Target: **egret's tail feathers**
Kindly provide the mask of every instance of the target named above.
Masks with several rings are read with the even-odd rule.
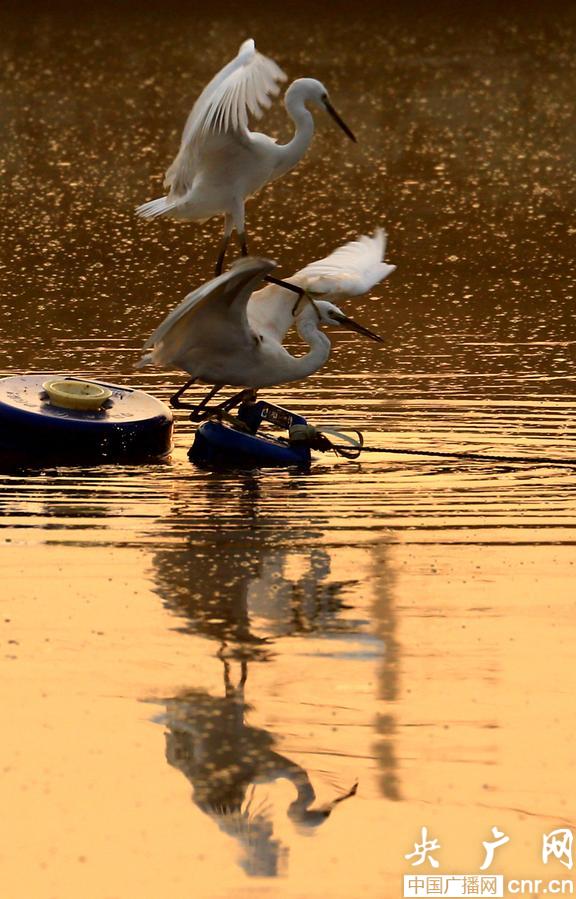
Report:
[[[387,241],[387,232],[381,227],[377,227],[372,235],[363,235],[345,245],[335,252],[346,254],[351,258],[357,261],[358,265],[370,262],[376,263],[383,262],[386,253]]]
[[[364,243],[366,247],[372,246],[376,252],[378,252],[381,260],[385,258],[387,243],[387,233],[383,227],[377,227],[374,232],[373,236],[366,235],[358,239]]]
[[[162,197],[143,204],[137,208],[136,213],[139,217],[146,218],[155,218],[168,212],[174,207],[174,203],[169,201],[167,197]]]
[[[150,364],[152,364],[153,360],[153,353],[149,352],[144,354],[134,365],[134,369],[137,370],[141,369]]]
[[[382,263],[380,265],[380,270],[381,274],[379,280],[382,281],[390,275],[396,270],[397,266],[392,264]]]

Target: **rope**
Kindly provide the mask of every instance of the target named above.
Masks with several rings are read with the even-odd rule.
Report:
[[[292,426],[289,430],[290,443],[304,445],[320,451],[333,451],[337,455],[350,459],[357,459],[362,452],[403,455],[471,461],[542,465],[576,467],[576,460],[537,456],[513,456],[462,451],[442,451],[399,448],[364,446],[363,435],[358,430],[354,429],[355,438],[332,427],[326,426],[320,429],[313,426],[300,424]],[[335,443],[328,438],[327,434],[340,440],[344,441],[345,445]]]
[[[506,463],[543,465],[576,467],[576,460],[536,456],[513,456],[456,451],[452,452],[442,451],[418,450],[413,449],[363,446],[362,451],[376,453],[419,456],[460,460],[497,462]],[[331,448],[338,451],[343,448],[332,444]]]
[[[328,425],[320,429],[311,425],[295,424],[290,427],[289,432],[290,444],[308,445],[311,449],[316,449],[320,451],[333,451],[337,455],[350,459],[355,459],[360,456],[363,446],[363,435],[358,431],[354,429],[353,433],[357,434],[357,439]],[[328,434],[344,441],[347,445],[343,446],[333,443],[326,435]]]

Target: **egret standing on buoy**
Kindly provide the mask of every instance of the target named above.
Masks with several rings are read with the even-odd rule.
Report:
[[[382,338],[345,315],[331,302],[310,298],[322,295],[361,295],[393,272],[396,267],[383,262],[387,237],[381,228],[372,237],[364,236],[338,249],[327,257],[305,267],[290,279],[289,289],[278,284],[263,286],[276,264],[268,260],[249,257],[235,263],[232,268],[190,293],[179,306],[170,313],[145,344],[147,352],[137,364],[137,368],[150,364],[180,368],[192,376],[169,401],[175,407],[193,408],[197,414],[222,387],[229,385],[255,389],[304,379],[322,367],[330,355],[331,343],[319,325],[335,325],[355,331],[373,340],[382,342]],[[300,357],[291,355],[282,343],[293,322],[310,350]],[[197,407],[181,403],[182,394],[195,382],[215,385]],[[300,298],[294,298],[293,289],[300,293]]]
[[[187,120],[178,154],[166,173],[164,186],[170,189],[167,196],[145,203],[136,212],[146,219],[164,215],[179,220],[204,221],[216,215],[225,215],[224,234],[216,264],[216,275],[222,271],[225,253],[233,230],[237,232],[243,256],[248,253],[245,229],[245,200],[267,184],[291,170],[305,154],[314,136],[314,119],[305,104],[309,103],[324,109],[331,115],[352,141],[357,140],[330,103],[327,90],[320,81],[309,78],[298,79],[291,84],[285,95],[285,107],[296,128],[293,138],[286,144],[281,144],[264,134],[250,131],[248,127],[249,112],[257,119],[270,104],[270,97],[279,94],[279,83],[287,77],[275,62],[256,51],[254,41],[250,38],[241,45],[238,55],[211,80],[196,102]]]

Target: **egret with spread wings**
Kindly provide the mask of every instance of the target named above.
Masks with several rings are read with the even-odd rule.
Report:
[[[366,292],[393,272],[396,267],[383,262],[387,235],[379,228],[372,237],[364,236],[339,248],[327,257],[303,268],[290,279],[291,290],[276,284],[262,286],[276,264],[268,260],[248,257],[235,263],[230,270],[206,283],[188,295],[180,305],[169,314],[144,345],[147,352],[137,364],[138,368],[151,364],[180,368],[192,376],[170,400],[174,407],[186,407],[181,401],[182,395],[195,381],[214,385],[199,406],[190,406],[198,413],[221,388],[227,385],[255,389],[304,379],[322,367],[330,355],[331,343],[320,325],[338,325],[380,342],[380,337],[348,317],[332,302],[314,299],[319,296],[358,295]],[[292,323],[310,349],[302,356],[292,356],[282,344]],[[294,287],[301,296],[294,297]]]
[[[353,141],[354,136],[331,105],[326,88],[316,79],[304,78],[294,81],[287,90],[284,101],[286,109],[295,126],[294,137],[286,144],[279,144],[267,135],[249,130],[249,114],[259,119],[287,77],[275,62],[256,51],[254,41],[250,39],[241,45],[238,55],[211,80],[195,103],[184,129],[178,154],[166,173],[164,186],[169,189],[167,195],[141,205],[136,212],[145,219],[166,216],[181,220],[204,221],[216,215],[224,215],[224,234],[216,265],[216,275],[222,271],[225,253],[233,230],[237,232],[243,255],[248,254],[245,230],[245,201],[268,183],[292,169],[304,155],[313,138],[314,122],[306,103],[325,109]]]

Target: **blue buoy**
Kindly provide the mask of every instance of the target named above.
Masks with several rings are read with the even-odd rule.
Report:
[[[268,421],[280,427],[288,429],[296,424],[306,425],[306,420],[302,417],[272,404],[261,401],[241,405],[238,411],[240,426],[245,426],[244,431],[222,421],[208,420],[201,424],[196,432],[194,442],[188,454],[191,461],[199,464],[238,468],[249,467],[295,466],[304,467],[310,465],[311,457],[309,446],[292,443],[286,439],[268,434],[259,434],[258,430],[262,421]]]
[[[40,374],[0,378],[0,461],[13,465],[59,465],[147,462],[162,458],[170,452],[172,444],[173,417],[170,409],[162,402],[140,390],[64,376],[58,379]],[[91,404],[103,400],[100,409],[74,408],[62,404]],[[50,390],[50,396],[44,386],[48,381]]]

